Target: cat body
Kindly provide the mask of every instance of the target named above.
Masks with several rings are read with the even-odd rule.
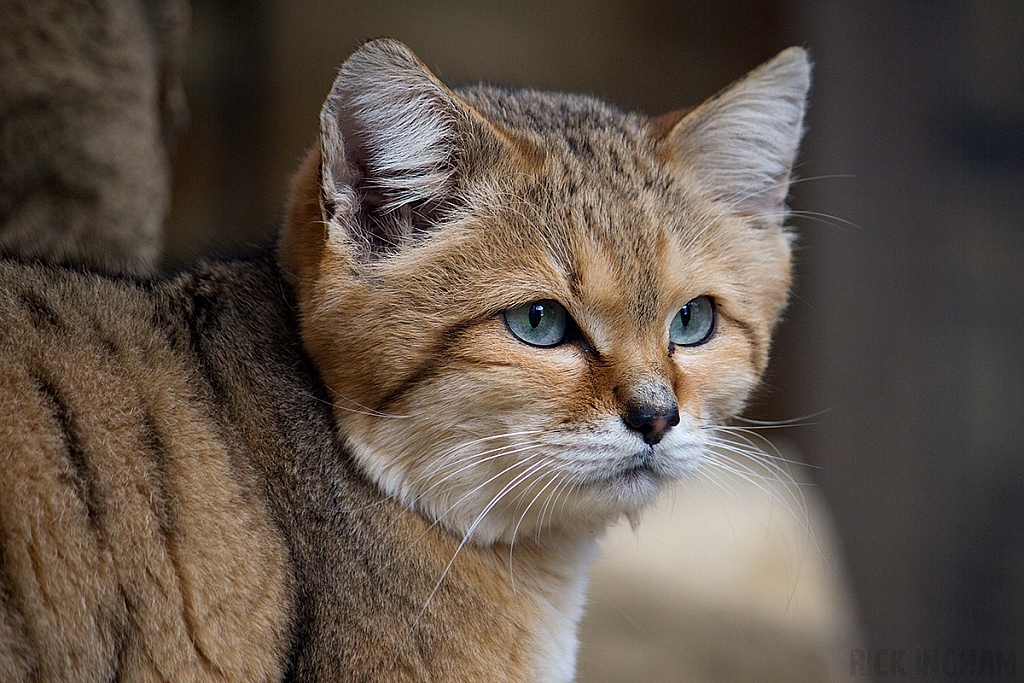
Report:
[[[804,52],[791,49],[693,112],[653,120],[618,111],[591,98],[483,87],[449,91],[401,44],[384,40],[367,43],[345,62],[321,115],[321,139],[295,179],[287,223],[278,247],[245,260],[208,261],[167,279],[133,280],[19,262],[0,263],[0,570],[0,677],[4,680],[209,680],[570,681],[588,567],[603,527],[625,514],[635,519],[665,485],[696,470],[711,428],[738,411],[765,368],[771,331],[786,301],[790,276],[784,200],[801,130],[808,69]]]
[[[516,595],[511,590],[508,556],[499,549],[466,546],[428,605],[427,600],[459,541],[381,494],[339,451],[327,396],[301,349],[287,285],[270,256],[246,262],[212,265],[153,286],[40,267],[5,263],[2,310],[3,448],[4,611],[0,679],[16,680],[278,680],[287,672],[302,680],[482,680],[497,667],[511,680],[531,680],[547,642],[538,629],[563,597],[560,589],[547,601],[533,573],[547,564],[553,576],[567,567],[557,556],[525,543],[515,551]],[[564,583],[576,583],[583,574],[574,571]]]

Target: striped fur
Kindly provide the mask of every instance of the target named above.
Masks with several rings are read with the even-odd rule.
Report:
[[[482,87],[449,91],[398,42],[376,41],[364,45],[344,66],[323,110],[321,140],[296,178],[287,225],[277,248],[247,259],[205,262],[164,280],[120,279],[32,264],[0,262],[0,680],[457,681],[569,681],[574,673],[575,635],[595,538],[610,520],[640,513],[663,486],[697,467],[706,429],[738,411],[766,365],[770,334],[788,296],[790,235],[782,228],[784,191],[799,137],[808,66],[802,51],[789,51],[692,114],[649,120],[584,97]],[[538,299],[559,301],[575,320],[575,335],[551,349],[528,346],[509,333],[502,311]],[[669,343],[668,323],[688,300],[713,296],[718,323],[708,343],[687,348]],[[678,404],[679,422],[649,443],[627,421],[631,409]],[[713,150],[690,139],[693,130],[716,141]]]

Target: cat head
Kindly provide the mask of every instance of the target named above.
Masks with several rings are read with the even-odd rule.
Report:
[[[591,97],[479,86],[451,91],[400,42],[380,40],[366,43],[344,63],[321,113],[320,140],[295,180],[280,260],[298,295],[303,341],[331,393],[341,436],[366,475],[405,504],[476,542],[511,541],[517,534],[588,531],[649,506],[664,485],[694,471],[708,442],[708,429],[739,412],[766,367],[771,333],[788,299],[791,236],[783,227],[789,178],[801,133],[810,66],[803,50],[791,47],[694,110],[653,119],[620,111]]]

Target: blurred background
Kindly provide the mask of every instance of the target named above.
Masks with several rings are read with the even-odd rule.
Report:
[[[172,199],[165,235],[165,264],[270,239],[279,225],[290,174],[316,135],[317,113],[340,63],[364,38],[389,36],[401,39],[449,85],[478,81],[592,93],[627,108],[655,114],[697,103],[791,43],[808,47],[816,64],[807,131],[792,196],[798,240],[796,290],[763,388],[746,417],[797,424],[765,432],[789,460],[799,486],[718,472],[718,486],[690,483],[650,516],[636,536],[628,528],[612,530],[595,574],[580,656],[580,681],[846,681],[868,677],[962,681],[1024,680],[1024,3],[1014,0],[930,2],[596,0],[577,3],[497,0],[474,2],[194,0],[183,76],[190,117],[174,154]]]

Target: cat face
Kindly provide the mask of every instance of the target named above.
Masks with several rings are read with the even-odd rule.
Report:
[[[281,258],[298,291],[304,343],[332,394],[341,437],[369,477],[408,506],[475,542],[511,541],[519,535],[589,531],[650,505],[664,485],[694,472],[706,445],[708,429],[738,412],[765,368],[771,331],[786,301],[790,278],[790,236],[781,228],[789,173],[800,135],[808,67],[803,51],[789,50],[688,115],[650,120],[581,96],[475,87],[453,93],[434,78],[405,47],[389,40],[367,43],[345,63],[322,113],[321,143],[296,181]]]

